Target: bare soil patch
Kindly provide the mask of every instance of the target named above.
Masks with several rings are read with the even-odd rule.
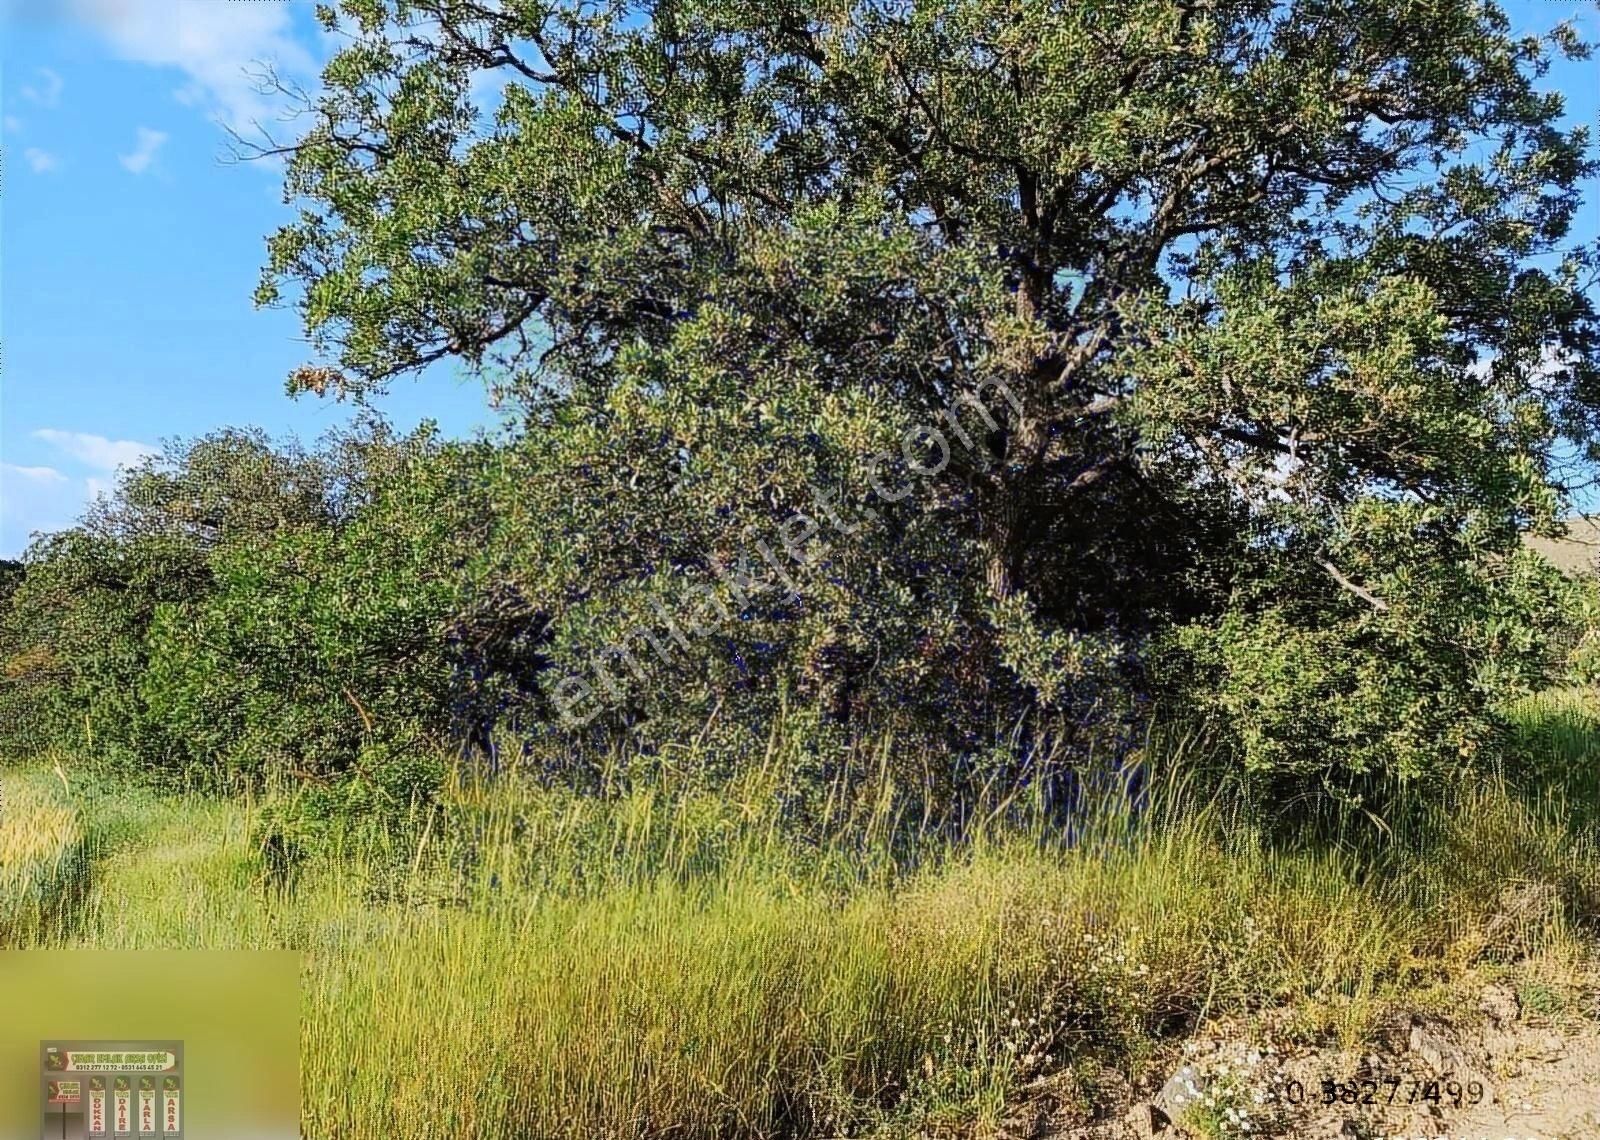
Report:
[[[1283,1017],[1265,1015],[1252,1021],[1212,1023],[1136,1083],[1116,1071],[1039,1080],[1006,1124],[1007,1140],[1217,1140],[1236,1137],[1292,1138],[1296,1140],[1600,1140],[1600,1008],[1557,1017],[1527,1009],[1508,985],[1483,986],[1475,1004],[1468,998],[1449,1014],[1397,1014],[1366,1048],[1354,1050],[1290,1043]]]

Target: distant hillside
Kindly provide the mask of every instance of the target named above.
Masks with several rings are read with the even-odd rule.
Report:
[[[1567,519],[1568,536],[1561,539],[1547,539],[1530,536],[1525,539],[1528,546],[1544,555],[1564,571],[1575,573],[1595,572],[1597,559],[1600,555],[1600,516]]]

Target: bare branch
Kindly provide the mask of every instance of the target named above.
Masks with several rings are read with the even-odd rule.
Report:
[[[1315,560],[1330,576],[1341,587],[1366,602],[1379,612],[1387,612],[1390,608],[1388,603],[1354,582],[1345,575],[1332,563],[1325,558],[1319,557]]]

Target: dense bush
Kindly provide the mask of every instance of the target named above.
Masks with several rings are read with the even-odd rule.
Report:
[[[469,446],[442,445],[426,431],[402,440],[369,423],[313,452],[269,442],[258,434],[225,431],[170,450],[133,471],[73,529],[39,539],[25,556],[26,574],[5,617],[11,687],[33,701],[30,717],[5,725],[9,748],[51,739],[79,745],[115,766],[190,782],[320,777],[349,768],[369,744],[444,744],[505,681],[473,675],[474,656],[495,640],[497,611],[482,614],[464,551],[484,524],[486,502]]]
[[[1126,748],[1156,710],[1221,726],[1213,735],[1255,780],[1357,796],[1369,781],[1439,775],[1470,764],[1499,727],[1490,703],[1558,676],[1565,663],[1552,653],[1592,608],[1593,587],[1564,579],[1533,553],[1475,560],[1457,531],[1423,510],[1372,503],[1349,515],[1373,544],[1433,545],[1429,572],[1385,576],[1382,560],[1340,555],[1388,596],[1385,609],[1356,604],[1290,550],[1236,552],[1228,598],[1141,603],[1143,622],[1042,628],[1040,612],[1022,594],[995,605],[978,586],[982,574],[939,529],[939,512],[910,512],[899,530],[838,537],[816,567],[791,566],[801,602],[755,588],[732,620],[657,657],[637,630],[693,621],[684,593],[712,613],[714,595],[683,583],[721,581],[704,553],[718,549],[717,512],[666,494],[652,505],[623,475],[637,470],[642,403],[618,412],[603,434],[573,412],[546,430],[495,443],[446,444],[427,432],[401,439],[372,423],[310,451],[231,431],[174,448],[132,473],[75,528],[40,539],[12,571],[0,633],[6,644],[5,747],[14,752],[66,742],[122,768],[187,783],[284,782],[308,787],[284,835],[317,818],[404,806],[437,788],[438,772],[398,774],[394,758],[474,750],[497,762],[578,766],[623,744],[644,758],[697,739],[695,762],[707,776],[759,755],[775,718],[812,749],[785,757],[798,780],[826,790],[845,778],[835,758],[865,724],[897,731],[907,745],[943,747],[945,771],[913,773],[930,805],[945,811],[964,786],[1043,779],[1045,755],[1075,744]],[[590,676],[604,715],[578,728],[564,723],[553,691],[568,676]],[[608,707],[595,672],[596,650],[623,645],[632,653],[603,656],[622,696]],[[734,459],[745,445],[730,428],[721,437]],[[733,481],[736,466],[706,475]]]

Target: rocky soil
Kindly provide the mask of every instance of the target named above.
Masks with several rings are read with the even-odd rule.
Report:
[[[1236,1137],[1280,1137],[1295,1140],[1600,1140],[1600,1009],[1557,1018],[1524,1008],[1510,986],[1489,985],[1445,1019],[1437,1015],[1397,1015],[1366,1050],[1350,1051],[1284,1043],[1293,1037],[1268,1016],[1248,1024],[1216,1024],[1192,1039],[1150,1079],[1133,1085],[1123,1075],[1108,1070],[1091,1077],[1087,1098],[1081,1082],[1069,1090],[1059,1079],[1039,1081],[1007,1125],[1008,1136],[1033,1140],[1217,1140]]]

